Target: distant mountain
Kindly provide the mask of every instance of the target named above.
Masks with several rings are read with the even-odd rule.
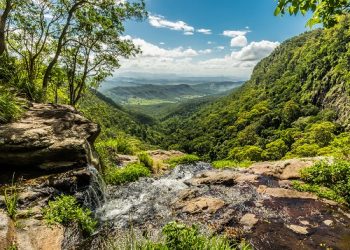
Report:
[[[150,105],[162,103],[176,103],[185,100],[197,98],[212,95],[216,95],[233,89],[243,84],[242,82],[232,82],[226,81],[224,82],[215,82],[197,83],[197,82],[174,84],[166,84],[161,85],[155,84],[142,84],[131,82],[129,86],[119,86],[112,88],[107,88],[100,90],[104,95],[112,99],[114,102],[122,104],[133,104]]]

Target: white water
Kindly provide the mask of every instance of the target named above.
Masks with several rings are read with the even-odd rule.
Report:
[[[146,221],[158,220],[166,220],[171,217],[172,213],[169,204],[173,203],[177,193],[187,188],[186,181],[192,178],[197,173],[212,168],[209,164],[203,163],[199,163],[195,165],[178,166],[169,174],[156,179],[152,178],[145,178],[133,183],[128,184],[123,186],[113,187],[108,190],[109,198],[107,202],[96,212],[102,221],[109,221],[113,223],[114,227],[119,228],[129,227],[130,223],[135,224],[141,224]]]

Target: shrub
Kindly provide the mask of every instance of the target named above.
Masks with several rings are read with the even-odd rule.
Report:
[[[320,148],[317,144],[303,144],[294,148],[288,155],[288,156],[295,155],[301,157],[312,157],[317,155]]]
[[[147,177],[151,175],[151,171],[146,167],[142,164],[134,163],[121,168],[113,167],[107,167],[104,173],[104,178],[107,184],[118,185],[123,184],[129,182],[137,181],[140,177]]]
[[[44,218],[48,224],[55,224],[57,223],[62,225],[67,226],[73,222],[77,223],[82,231],[86,233],[90,234],[96,229],[97,221],[92,218],[91,211],[86,208],[82,208],[77,202],[76,198],[72,196],[62,195],[58,197],[53,201],[49,201],[48,205],[43,211]]]
[[[262,154],[262,158],[269,160],[276,160],[280,159],[287,153],[289,149],[288,147],[282,139],[279,139],[277,140],[267,144],[265,149]]]
[[[166,161],[171,167],[174,167],[178,165],[187,164],[193,164],[201,160],[200,159],[198,156],[190,154],[185,154],[187,155],[173,157]]]
[[[8,91],[4,88],[5,87],[0,86],[0,123],[5,123],[9,122],[14,119],[19,118],[22,113],[22,110],[20,102]]]
[[[147,152],[142,152],[138,154],[138,158],[140,163],[142,164],[150,170],[152,170],[153,166],[154,163],[152,158],[151,158]]]
[[[224,168],[243,168],[248,167],[253,163],[250,161],[243,161],[241,162],[233,160],[218,160],[220,161],[216,161],[212,162],[212,166],[215,168],[219,169]]]
[[[307,189],[320,195],[320,196],[336,200],[341,200],[345,201],[350,205],[350,162],[340,161],[333,163],[322,161],[317,163],[313,166],[309,168],[304,169],[301,173],[301,177],[308,185],[299,185],[295,184],[297,189]]]
[[[261,156],[263,151],[260,147],[248,145],[249,146],[240,147],[236,147],[232,149],[229,153],[229,157],[228,158],[239,161],[251,160],[252,161],[257,161],[261,160]]]

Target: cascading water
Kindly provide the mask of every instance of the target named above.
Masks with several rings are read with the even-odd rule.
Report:
[[[194,165],[185,165],[176,167],[175,169],[168,174],[158,178],[144,178],[136,182],[122,186],[114,187],[109,187],[108,191],[109,199],[97,212],[98,217],[103,221],[108,222],[112,222],[115,228],[127,228],[132,224],[142,224],[146,221],[158,220],[167,220],[171,218],[172,212],[169,205],[173,202],[177,194],[182,190],[187,188],[186,180],[190,179],[196,174],[205,170],[211,169],[210,164],[204,163],[199,163]]]
[[[97,169],[93,166],[89,164],[88,169],[88,170],[91,176],[90,183],[87,189],[82,193],[83,204],[93,210],[95,210],[101,207],[105,204],[106,200],[106,185],[101,175]]]

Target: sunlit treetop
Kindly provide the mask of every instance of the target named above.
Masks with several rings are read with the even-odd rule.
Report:
[[[307,23],[307,26],[311,27],[317,24],[323,24],[324,27],[328,28],[334,26],[338,21],[339,16],[350,12],[350,0],[279,0],[274,14],[276,15],[283,15],[288,12],[291,15],[296,15],[300,12],[303,16],[310,11],[313,12],[313,16],[309,20]]]

